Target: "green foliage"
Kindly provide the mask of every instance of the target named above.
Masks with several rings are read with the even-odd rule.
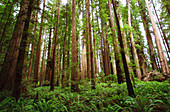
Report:
[[[168,81],[164,82],[155,82],[157,81],[149,82],[142,82],[138,80],[136,80],[135,91],[137,95],[137,97],[135,98],[129,97],[127,92],[126,83],[120,84],[119,85],[115,83],[98,83],[96,86],[96,90],[90,90],[90,84],[82,85],[80,87],[80,93],[72,92],[71,93],[70,88],[67,88],[63,89],[60,87],[56,87],[54,93],[53,91],[49,91],[49,86],[34,88],[29,88],[29,94],[22,94],[22,96],[19,100],[17,103],[14,98],[10,97],[8,97],[0,102],[0,111],[4,112],[9,111],[7,112],[14,111],[24,111],[47,112],[66,111],[64,112],[91,111],[89,112],[95,111],[95,112],[99,111],[112,112],[110,111],[119,112],[155,112],[166,112],[170,111],[169,107],[170,105],[170,85]],[[1,91],[1,97],[3,93]]]

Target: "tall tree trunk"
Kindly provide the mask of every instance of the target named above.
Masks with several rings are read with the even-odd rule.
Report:
[[[88,9],[88,16],[89,30],[89,37],[90,45],[89,43],[90,49],[90,54],[91,68],[91,89],[95,89],[95,79],[94,66],[94,62],[93,64],[94,60],[93,62],[93,56],[92,43],[92,35],[91,28],[91,24],[90,20],[91,22],[90,15],[90,0],[88,0],[87,11]]]
[[[90,37],[89,33],[90,35],[89,30],[90,32],[89,27],[89,16],[88,16],[90,12],[88,11],[90,6],[89,5],[89,0],[86,0],[86,44],[87,42],[86,48],[87,52],[86,50],[87,54],[86,52],[87,56],[87,78],[90,79],[91,79],[91,66],[90,53],[90,44],[89,46],[90,41]]]
[[[158,34],[158,32],[156,26],[156,25],[153,19],[153,15],[150,8],[148,1],[149,0],[145,0],[149,14],[150,18],[154,33],[155,37],[155,39],[158,51],[159,58],[161,65],[162,72],[166,74],[167,75],[169,75],[170,71],[169,73],[169,69],[168,64],[163,51],[160,41]]]
[[[85,30],[84,29],[82,35],[83,35],[82,39],[83,37],[83,41],[82,45],[83,43],[82,48],[82,74],[81,79],[85,79],[87,76],[87,57],[86,50],[87,52],[86,47],[86,43],[85,38],[86,40],[85,36],[86,38],[85,34]],[[82,18],[85,18],[85,15],[83,10],[82,14]],[[84,4],[83,7],[82,9],[84,9]]]
[[[49,81],[50,81],[50,72],[51,68],[50,67],[51,61],[50,57],[51,43],[51,38],[52,28],[50,28],[49,35],[48,48],[48,54],[47,59],[46,72],[46,80]]]
[[[26,19],[28,10],[28,7],[29,1],[25,0],[23,0],[21,3],[19,14],[17,18],[17,19],[13,33],[12,38],[9,45],[8,49],[5,56],[5,60],[4,60],[0,75],[1,79],[0,77],[0,90],[7,89],[7,90],[11,90],[12,88],[11,84],[12,85],[14,85],[14,74],[17,62],[19,49],[18,48],[20,44],[22,37],[24,27],[25,23],[24,19]]]
[[[139,48],[137,48],[137,52],[139,60],[139,64],[141,68],[140,67],[141,71],[142,77],[145,77],[148,73],[148,64],[147,66],[145,55],[143,50],[144,46],[143,41],[143,36],[142,36],[140,31],[139,28],[140,30],[139,26],[139,22],[137,21],[136,23],[135,19],[136,21],[137,16],[136,18],[135,16],[134,21],[133,18],[131,18],[133,19],[131,20],[135,22],[133,22],[132,25],[136,33],[136,34],[135,38],[139,41],[136,42],[136,44],[141,47]]]
[[[123,83],[123,79],[122,72],[120,64],[121,60],[119,59],[122,57],[119,57],[119,51],[117,43],[118,43],[116,39],[116,35],[115,32],[116,32],[114,28],[114,24],[113,17],[112,13],[110,0],[108,0],[109,13],[110,21],[110,27],[112,31],[113,40],[114,52],[116,54],[114,54],[116,62],[116,69],[117,73],[118,83],[119,84]]]
[[[131,63],[130,58],[130,53],[128,49],[129,49],[129,48],[127,44],[128,44],[127,41],[126,37],[125,36],[124,31],[121,31],[122,39],[123,39],[124,49],[126,49],[125,53],[126,61],[127,59],[128,68],[130,72],[130,74],[133,75],[133,74],[132,66],[129,64]],[[123,23],[120,15],[120,21],[119,19],[120,25],[123,29]],[[133,76],[132,75],[132,79],[133,79]]]
[[[100,33],[99,20],[98,14],[97,16],[96,14],[97,18],[97,24],[99,37],[101,39],[100,44],[101,48],[100,49],[101,54],[100,52],[101,56],[100,54],[100,64],[101,70],[105,71],[104,70],[104,66],[103,59],[104,61],[103,56],[103,52],[102,43],[102,39]]]
[[[77,55],[78,57],[77,47],[76,32],[76,0],[72,0],[72,54],[71,61],[72,59],[71,74],[71,90],[77,92],[79,91],[78,84],[79,78],[77,68],[78,70],[78,59]]]
[[[44,46],[42,60],[41,68],[40,79],[40,87],[42,83],[43,83],[45,71],[45,55],[46,51],[45,40],[44,42]]]
[[[61,64],[61,53],[60,46],[59,44],[58,48],[57,52],[58,50],[57,55],[57,86],[61,85],[60,84],[60,74],[61,70],[60,72]]]
[[[129,37],[130,35],[130,39],[132,50],[132,54],[135,64],[136,68],[135,72],[136,70],[136,75],[139,80],[141,80],[142,77],[140,69],[139,62],[136,49],[135,46],[135,44],[133,34],[131,29],[130,30],[129,34],[130,33]],[[130,0],[127,0],[128,8],[128,24],[130,28],[131,28],[131,19],[130,8]]]
[[[59,0],[58,5],[58,9],[57,22],[56,32],[55,32],[53,44],[54,44],[54,47],[52,57],[52,69],[51,82],[51,86],[50,90],[53,91],[54,91],[54,81],[55,67],[55,63],[56,49],[56,45],[57,39],[58,33],[57,35],[58,31],[59,18],[60,12],[60,4],[61,0]]]
[[[29,65],[27,79],[27,85],[29,85],[30,81],[30,77],[32,69],[32,65],[34,54],[35,42],[33,39],[31,50],[30,62]],[[36,10],[34,10],[34,14],[36,14],[33,16],[33,20],[35,20],[34,33],[34,39],[36,36],[37,27],[38,17],[38,11]],[[39,0],[37,5],[38,7],[39,5]],[[35,18],[36,15],[36,19]]]
[[[145,13],[146,11],[146,9],[141,5],[143,5],[141,1],[140,3],[140,0],[138,0],[138,3],[141,9],[140,13],[142,18],[144,27],[146,34],[147,41],[148,41],[150,56],[152,67],[153,70],[158,70],[155,58],[157,58],[155,56],[153,43],[152,42],[151,34],[150,34],[148,21]]]
[[[94,71],[95,69],[94,73],[97,74],[98,72],[97,62],[97,58],[96,45],[96,38],[95,40],[96,37],[94,35],[95,35],[94,24],[92,25],[93,29],[93,39],[94,49],[94,67],[95,67]],[[94,21],[93,16],[94,9],[92,9],[92,21]],[[92,3],[92,0],[91,1]]]
[[[100,12],[101,21],[102,35],[103,43],[102,43],[104,48],[102,49],[104,50],[103,57],[104,61],[103,59],[104,63],[104,70],[105,76],[109,76],[110,74],[109,58],[108,53],[108,46],[107,35],[107,31],[105,30],[106,26],[107,26],[105,21],[104,18],[105,18],[102,14],[102,12],[101,14],[102,9],[101,5],[99,6]],[[108,78],[110,77],[106,78],[106,81],[110,79]],[[100,4],[102,4],[102,3],[103,2],[99,1]]]
[[[16,100],[17,102],[20,96],[21,87],[22,77],[22,73],[24,66],[25,51],[26,51],[27,40],[29,25],[30,20],[31,16],[33,1],[34,0],[31,0],[26,2],[25,0],[25,3],[29,3],[27,5],[28,10],[27,8],[28,12],[27,10],[27,19],[26,19],[24,28],[21,42],[20,46],[19,53],[18,57],[15,71],[13,72],[14,76],[14,83],[12,92],[12,96],[16,98]]]
[[[66,86],[69,87],[70,71],[70,43],[71,31],[71,27],[69,25],[68,32],[69,30],[68,37],[68,42],[67,46],[68,44],[67,55],[67,65],[68,71],[66,76],[67,80]],[[71,20],[70,19],[69,17],[69,24]]]
[[[120,45],[121,49],[121,53],[123,64],[124,69],[126,78],[126,82],[129,95],[130,96],[135,97],[134,91],[132,85],[129,74],[127,62],[125,57],[124,48],[122,37],[120,27],[119,21],[117,16],[116,7],[115,9],[116,6],[114,1],[112,0],[114,12],[116,23],[118,31],[118,38]]]
[[[154,5],[155,6],[152,0],[152,4],[153,4],[154,12],[155,12],[158,21],[158,24],[159,24],[159,31],[160,31],[160,33],[162,32],[163,35],[162,36],[163,37],[163,44],[164,44],[167,53],[167,55],[170,60],[170,56],[169,56],[169,53],[170,53],[170,47],[169,46],[170,46],[170,44],[168,44],[167,38],[160,22],[159,18],[158,18],[158,15]],[[169,6],[169,10],[170,10],[170,6]],[[168,53],[169,52],[169,53]]]
[[[34,83],[37,84],[38,84],[38,80],[39,70],[40,60],[41,48],[40,50],[41,46],[41,41],[42,29],[42,25],[40,27],[39,36],[37,48],[36,53],[35,67],[34,70]],[[44,18],[45,6],[45,0],[43,2],[43,10],[41,18],[41,23],[43,23]]]
[[[69,5],[66,5],[66,25],[65,30],[66,28],[65,33],[64,39],[63,52],[63,66],[62,79],[62,87],[65,88],[66,82],[67,81],[65,75],[66,75],[65,72],[65,51],[66,53],[65,49],[66,45],[67,31],[67,6]]]

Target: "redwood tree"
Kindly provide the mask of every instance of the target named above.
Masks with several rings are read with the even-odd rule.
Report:
[[[17,61],[17,63],[15,71],[12,73],[15,74],[14,77],[14,83],[12,92],[12,96],[16,98],[17,102],[20,96],[21,88],[22,77],[22,73],[24,66],[25,50],[26,52],[27,40],[28,34],[29,24],[31,16],[33,1],[34,0],[30,0],[29,3],[28,5],[27,3],[28,7],[27,17],[26,19],[24,28],[21,42],[19,52],[19,54],[17,58],[18,58]]]
[[[77,92],[79,91],[78,84],[79,79],[78,72],[78,52],[77,47],[76,32],[76,0],[72,0],[72,55],[71,59],[72,63],[71,70],[71,90]]]

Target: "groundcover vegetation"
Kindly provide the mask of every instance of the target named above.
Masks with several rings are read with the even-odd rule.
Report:
[[[170,112],[170,85],[169,81],[161,82],[152,81],[148,82],[136,81],[134,88],[136,96],[136,98],[133,98],[129,96],[127,90],[126,83],[121,84],[111,83],[98,83],[96,86],[96,90],[91,90],[90,88],[90,84],[83,85],[79,86],[81,90],[77,93],[78,92],[71,92],[69,88],[62,89],[61,87],[55,87],[55,91],[49,91],[50,87],[48,86],[39,87],[35,88],[31,87],[27,88],[27,92],[22,94],[21,97],[17,103],[13,97],[7,97],[7,94],[11,93],[6,93],[5,91],[1,92],[1,96],[0,109],[1,112],[34,112]],[[6,97],[5,99],[4,96],[6,96]]]

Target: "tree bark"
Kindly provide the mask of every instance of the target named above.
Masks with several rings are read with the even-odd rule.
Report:
[[[26,51],[27,40],[29,25],[30,20],[31,16],[32,8],[33,0],[32,0],[25,2],[25,1],[23,2],[28,3],[27,6],[28,4],[27,8],[28,7],[27,15],[27,19],[26,19],[24,28],[21,42],[20,46],[19,53],[18,57],[15,71],[13,72],[14,76],[14,83],[12,92],[12,96],[16,98],[16,100],[17,102],[20,96],[21,87],[22,77],[22,73],[24,66],[25,51]]]
[[[49,35],[48,49],[47,63],[46,68],[46,80],[49,81],[50,81],[50,73],[51,67],[50,69],[51,60],[50,56],[51,44],[51,38],[52,28],[50,28]]]
[[[163,43],[165,47],[168,57],[169,58],[170,58],[169,54],[170,52],[170,48],[168,43],[167,38],[164,31],[162,27],[162,24],[161,24],[159,19],[158,16],[157,12],[155,8],[155,6],[153,2],[152,0],[152,2],[154,10],[155,13],[158,21],[160,34],[162,31],[162,35],[163,39],[162,38],[163,42]],[[170,6],[169,9],[170,11]]]
[[[11,40],[7,51],[5,57],[1,71],[0,76],[1,76],[0,81],[1,79],[0,84],[0,90],[7,89],[7,90],[11,90],[12,88],[11,84],[12,85],[14,85],[14,74],[16,67],[18,54],[19,50],[18,48],[20,44],[22,37],[24,27],[25,23],[26,22],[21,20],[26,19],[28,10],[28,7],[29,1],[25,0],[23,0],[21,3],[19,14],[17,18],[17,19],[13,33],[12,38]]]
[[[90,0],[88,0],[88,8],[87,6],[88,10],[87,8],[88,12],[88,16],[89,30],[89,35],[90,45],[89,43],[90,49],[90,53],[91,67],[91,89],[95,89],[95,79],[94,66],[93,56],[92,43],[92,35],[91,28],[91,24],[90,20],[91,22],[90,15]]]
[[[86,44],[87,42],[86,48],[87,52],[86,50],[87,58],[87,78],[90,79],[91,79],[91,66],[90,53],[90,44],[89,46],[90,41],[90,37],[89,33],[90,35],[89,30],[90,32],[89,27],[89,11],[88,11],[90,6],[89,5],[89,0],[86,0]]]
[[[92,21],[93,25],[92,23],[93,33],[93,39],[94,53],[94,58],[93,56],[94,60],[94,73],[97,74],[98,72],[97,62],[97,58],[96,45],[96,38],[95,34],[94,23],[93,24],[94,20],[93,13],[94,12],[94,8],[92,8],[92,15],[91,13],[92,17]],[[90,1],[93,2],[92,0]]]
[[[41,50],[41,41],[42,29],[42,25],[40,27],[39,36],[37,48],[36,53],[35,67],[34,70],[34,83],[37,84],[38,84],[38,78],[39,72],[40,58],[41,52],[40,54]],[[41,23],[43,23],[44,18],[45,6],[45,0],[43,2],[43,10],[41,18]]]
[[[115,9],[116,6],[114,1],[112,0],[114,12],[115,17],[116,21],[116,23],[118,31],[118,38],[120,45],[121,49],[121,53],[123,64],[124,69],[126,78],[126,82],[129,96],[135,97],[134,91],[132,85],[130,78],[128,69],[127,62],[125,57],[124,48],[122,37],[120,27],[119,21],[117,16],[116,7]]]
[[[28,70],[27,81],[27,85],[29,85],[30,81],[31,72],[32,68],[32,63],[34,55],[35,42],[33,39],[31,50],[31,54],[29,66]],[[35,20],[34,33],[34,39],[36,36],[37,27],[38,17],[38,11],[36,10],[34,10],[34,14],[36,14],[36,20],[34,16],[33,15],[33,20]],[[39,5],[39,0],[37,5],[38,7]]]
[[[66,45],[67,31],[67,6],[69,5],[66,5],[66,23],[65,30],[66,28],[65,33],[64,39],[63,52],[63,66],[62,79],[62,88],[65,88],[66,84],[67,79],[66,81],[65,67],[65,51],[66,53],[65,49]]]
[[[60,84],[60,74],[61,70],[60,72],[61,64],[61,55],[60,44],[59,44],[58,48],[57,52],[58,50],[57,55],[57,86],[61,85]]]
[[[130,40],[132,49],[133,59],[134,59],[136,68],[135,67],[136,71],[135,69],[136,72],[136,75],[139,80],[141,80],[142,77],[140,69],[139,62],[136,49],[135,46],[135,44],[133,34],[131,29],[130,30],[129,34],[130,33],[129,37],[130,35]],[[131,25],[131,20],[130,7],[130,0],[127,0],[128,8],[128,23],[129,27],[132,28]]]
[[[145,13],[146,11],[146,9],[141,5],[143,5],[141,1],[140,3],[140,0],[138,0],[138,3],[141,9],[140,13],[142,18],[144,27],[146,34],[147,39],[149,48],[150,56],[152,68],[154,70],[158,70],[155,58],[157,58],[155,56],[154,47],[152,41],[151,34],[150,34],[148,21]]]
[[[68,36],[68,44],[67,57],[67,66],[68,70],[67,74],[66,78],[67,76],[67,81],[66,86],[69,87],[70,71],[70,44],[71,30],[71,26],[69,26],[68,31],[69,31]],[[68,23],[70,24],[71,20],[70,21],[70,16],[69,19]]]
[[[85,34],[85,30],[84,29],[82,36],[83,34],[83,39],[82,52],[82,79],[85,79],[87,76],[87,56],[86,52],[87,50],[86,49],[87,45],[85,39],[86,39],[85,36],[86,38]],[[84,15],[85,15],[83,10],[82,17],[82,18],[86,18],[85,17]],[[83,8],[84,10],[84,5]]]
[[[45,56],[46,50],[45,46],[46,48],[45,44],[45,40],[44,42],[44,46],[42,60],[41,68],[40,79],[40,86],[41,86],[44,80],[45,68]]]
[[[126,61],[127,59],[128,68],[130,72],[130,74],[133,75],[133,73],[132,66],[129,64],[131,63],[130,58],[130,53],[128,49],[130,48],[128,47],[127,43],[128,45],[127,40],[125,36],[124,31],[121,31],[122,39],[123,39],[124,49],[126,49],[125,53]],[[119,20],[121,28],[122,26],[123,28],[123,23],[120,15],[120,20]],[[132,78],[133,80],[133,76],[132,75]]]
[[[105,29],[107,25],[106,24],[105,19],[104,21],[105,18],[102,14],[101,12],[103,7],[101,7],[101,5],[99,7],[100,11],[101,23],[102,36],[103,42],[102,44],[104,48],[103,47],[104,52],[103,52],[104,70],[105,76],[107,76],[106,80],[105,81],[109,80],[109,77],[108,77],[110,74],[109,57],[108,52],[108,46],[107,35],[106,31],[107,32]],[[100,0],[99,3],[102,4],[102,3]]]
[[[123,79],[122,72],[120,64],[121,60],[120,61],[121,56],[120,58],[119,53],[117,42],[118,43],[116,39],[116,36],[114,26],[113,16],[112,13],[110,0],[108,0],[109,13],[110,21],[110,27],[112,31],[113,40],[114,52],[116,54],[114,54],[116,62],[116,69],[117,73],[118,83],[119,84],[123,83]]]
[[[58,9],[57,22],[56,32],[55,32],[53,44],[54,44],[54,49],[51,51],[53,51],[52,58],[52,70],[51,81],[51,85],[50,90],[53,91],[54,91],[54,81],[55,67],[55,63],[56,49],[56,45],[57,39],[58,33],[57,35],[58,31],[59,18],[60,12],[60,4],[61,0],[59,0],[58,5]]]
[[[149,14],[149,15],[153,29],[155,37],[155,39],[158,51],[159,58],[161,65],[162,72],[166,74],[167,75],[169,75],[170,71],[169,73],[169,69],[168,64],[163,51],[160,41],[158,34],[158,32],[156,26],[156,25],[153,19],[153,15],[150,8],[148,1],[149,0],[145,0]]]
[[[71,61],[72,59],[71,74],[71,82],[72,80],[71,85],[71,90],[77,92],[79,91],[78,84],[79,78],[78,73],[77,69],[78,71],[78,59],[77,55],[78,57],[77,47],[76,32],[76,0],[72,0],[72,54]]]

